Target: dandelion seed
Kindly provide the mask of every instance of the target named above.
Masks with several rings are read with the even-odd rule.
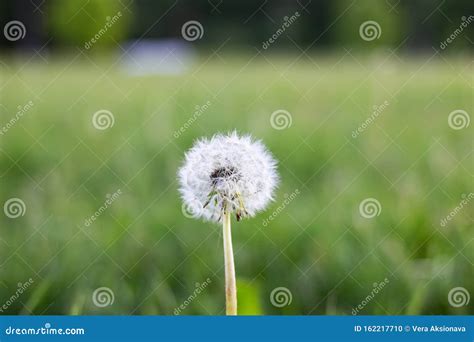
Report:
[[[231,215],[235,215],[237,221],[247,217],[253,217],[256,213],[265,209],[269,202],[273,200],[273,194],[278,182],[278,176],[276,170],[276,161],[261,142],[253,139],[250,135],[239,136],[235,131],[226,135],[218,134],[209,139],[204,138],[198,141],[186,154],[184,163],[178,172],[181,196],[185,205],[199,217],[209,221],[223,223],[224,250],[226,285],[226,312],[230,315],[237,315],[237,303],[234,266],[231,237]]]

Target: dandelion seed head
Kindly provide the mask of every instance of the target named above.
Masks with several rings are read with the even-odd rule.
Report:
[[[198,216],[210,221],[220,222],[224,212],[235,213],[238,220],[242,217],[251,217],[266,207],[273,198],[273,194],[278,182],[278,176],[276,170],[276,161],[260,140],[254,140],[250,135],[240,136],[235,132],[227,134],[218,134],[209,139],[205,138],[198,140],[190,150],[186,153],[184,162],[178,173],[181,196],[185,205]]]

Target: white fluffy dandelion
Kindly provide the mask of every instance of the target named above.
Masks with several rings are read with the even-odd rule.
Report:
[[[185,162],[179,171],[180,191],[185,205],[193,212],[207,220],[218,222],[222,221],[224,212],[235,213],[237,220],[247,216],[252,217],[258,212],[264,209],[273,198],[273,193],[278,181],[276,170],[276,162],[261,142],[253,140],[249,135],[240,137],[234,132],[227,135],[218,134],[209,139],[201,139],[186,153]]]
[[[276,161],[260,141],[253,140],[250,135],[239,136],[235,131],[226,135],[218,134],[209,139],[200,139],[186,154],[184,164],[179,171],[180,191],[185,206],[198,217],[215,222],[223,222],[223,229],[226,282],[226,312],[233,315],[237,314],[235,276],[231,238],[230,221],[231,214],[235,214],[237,222],[246,217],[252,217],[258,212],[265,209],[269,202],[273,200],[273,194],[278,182],[278,176],[276,170]]]

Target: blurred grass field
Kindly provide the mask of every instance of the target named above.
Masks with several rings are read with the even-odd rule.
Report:
[[[370,294],[376,282],[390,281],[359,314],[474,314],[474,301],[457,309],[448,303],[448,293],[453,287],[463,286],[474,297],[474,264],[473,203],[469,203],[443,228],[440,223],[472,189],[472,126],[456,131],[448,126],[448,114],[459,108],[473,114],[473,60],[467,56],[399,56],[382,52],[363,57],[344,49],[340,54],[303,56],[283,55],[236,56],[228,52],[205,56],[184,75],[129,77],[114,60],[86,57],[23,61],[5,58],[2,62],[0,104],[2,127],[16,114],[18,107],[32,101],[34,105],[0,139],[0,199],[21,198],[26,204],[25,215],[15,219],[0,215],[1,235],[0,304],[6,302],[29,277],[35,282],[2,313],[15,314],[149,314],[172,315],[208,277],[211,282],[180,314],[224,314],[224,284],[221,227],[185,217],[177,191],[176,173],[185,152],[196,138],[235,129],[261,138],[279,161],[281,183],[274,205],[255,218],[232,224],[241,314],[348,314]],[[370,220],[359,215],[359,205],[365,198],[377,198],[382,208],[380,215]],[[92,115],[103,108],[114,113],[114,127],[98,131],[92,124]],[[270,115],[279,108],[291,112],[292,126],[282,130],[271,128]],[[103,308],[94,305],[91,296],[96,288],[109,287],[115,295],[113,304]],[[290,304],[281,308],[271,305],[270,294],[276,287],[287,287],[293,296]],[[355,139],[351,134],[371,115],[374,106],[386,102],[390,105]],[[84,223],[118,188],[123,193],[88,227]],[[265,227],[262,223],[297,188],[301,193]],[[212,104],[176,139],[174,135],[207,100]]]

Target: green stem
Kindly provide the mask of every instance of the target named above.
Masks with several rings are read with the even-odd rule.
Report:
[[[226,314],[229,315],[237,315],[237,297],[236,282],[234,261],[232,244],[231,231],[231,217],[229,212],[223,214],[223,238],[224,252],[225,272]]]

